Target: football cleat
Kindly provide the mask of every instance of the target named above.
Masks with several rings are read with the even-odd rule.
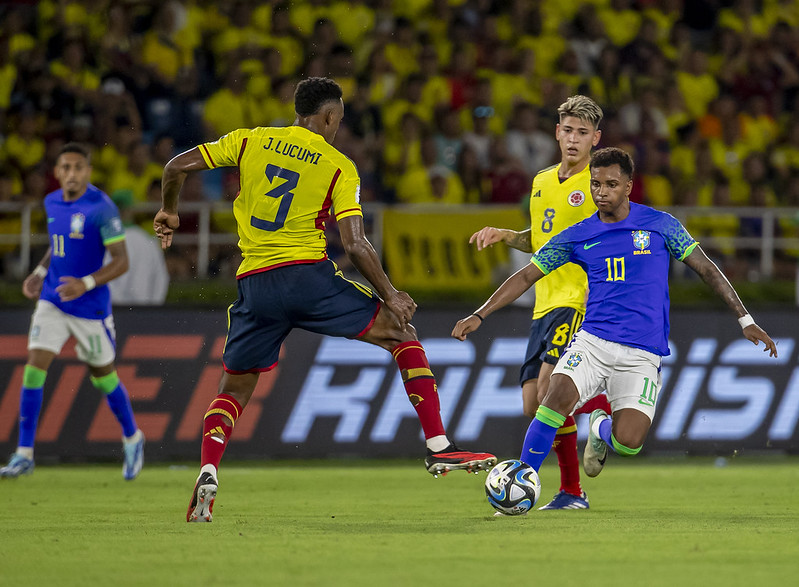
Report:
[[[444,475],[450,471],[455,470],[463,470],[476,473],[481,470],[490,470],[497,462],[497,458],[493,454],[487,453],[477,453],[461,450],[453,442],[450,445],[441,451],[434,452],[428,449],[425,464],[427,471],[437,477],[439,474]]]
[[[23,456],[18,453],[14,453],[11,457],[8,464],[0,469],[0,477],[5,478],[15,478],[21,475],[31,475],[35,467],[34,460]]]
[[[186,518],[187,522],[212,522],[212,512],[214,503],[218,488],[218,482],[209,472],[202,472],[195,485],[190,503],[188,509]]]
[[[583,491],[580,497],[561,490],[550,502],[537,509],[542,510],[554,510],[577,509],[589,509],[589,504],[587,496]]]
[[[604,466],[608,453],[608,449],[607,445],[599,436],[594,434],[593,428],[594,422],[602,418],[609,418],[604,410],[598,409],[591,413],[589,421],[589,436],[584,450],[583,461],[583,467],[586,474],[590,477],[596,477],[601,471]]]
[[[125,442],[123,439],[123,452],[124,456],[123,471],[123,476],[125,480],[134,480],[139,474],[143,465],[143,450],[145,439],[141,430],[137,430],[138,440],[131,442]]]

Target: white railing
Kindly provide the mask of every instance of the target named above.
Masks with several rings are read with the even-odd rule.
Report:
[[[762,218],[762,237],[700,238],[705,247],[721,246],[731,244],[739,251],[759,251],[759,272],[764,279],[773,275],[775,251],[799,250],[799,237],[777,237],[776,228],[779,219],[787,218],[799,224],[799,208],[766,208],[744,207],[716,208],[673,207],[665,209],[684,223],[691,216],[734,214],[742,218]],[[230,213],[233,205],[228,202],[181,202],[180,214],[198,214],[198,229],[196,233],[178,230],[173,241],[177,246],[197,246],[197,276],[201,278],[207,277],[210,248],[216,245],[236,245],[238,236],[228,232],[212,232],[212,216],[214,212]],[[48,238],[46,233],[32,231],[33,212],[42,206],[29,203],[0,202],[0,214],[7,217],[19,214],[21,229],[19,233],[0,233],[0,245],[14,245],[18,247],[13,256],[18,258],[17,271],[23,276],[29,273],[32,247],[48,245]],[[379,253],[382,249],[382,216],[385,204],[365,203],[364,208],[367,221],[368,236]],[[146,214],[153,216],[158,209],[157,203],[142,203],[130,208],[130,212],[137,215]],[[446,214],[448,209],[443,208],[435,212]]]

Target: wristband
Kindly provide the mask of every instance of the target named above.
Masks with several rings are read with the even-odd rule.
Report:
[[[32,274],[37,276],[38,277],[43,278],[47,275],[48,271],[48,269],[38,264],[32,272]]]
[[[95,278],[91,275],[87,275],[82,278],[81,279],[85,287],[86,292],[90,291],[96,287],[96,282]]]
[[[484,320],[484,318],[482,316],[475,312],[470,315],[477,317],[481,322],[481,324]]]
[[[755,322],[751,315],[747,313],[743,316],[737,319],[742,329],[744,329],[748,326],[754,324],[755,324]]]

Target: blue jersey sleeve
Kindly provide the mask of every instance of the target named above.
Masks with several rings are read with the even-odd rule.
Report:
[[[671,256],[681,261],[685,259],[693,250],[699,244],[690,234],[677,219],[670,215],[666,215],[665,225],[661,233],[665,241],[666,247]]]
[[[116,205],[109,201],[100,210],[96,219],[102,241],[105,246],[124,240],[125,236],[124,228]]]
[[[531,262],[534,264],[546,275],[570,261],[574,245],[570,242],[562,237],[568,230],[552,238],[537,251],[533,256]]]

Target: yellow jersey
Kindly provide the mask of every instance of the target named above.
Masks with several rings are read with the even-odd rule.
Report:
[[[590,193],[590,173],[589,166],[561,182],[558,176],[559,164],[540,171],[534,178],[530,202],[531,230],[531,242],[534,253],[554,236],[573,224],[581,221],[597,211]],[[535,303],[533,319],[539,319],[555,308],[568,307],[584,311],[587,288],[587,277],[583,269],[576,264],[568,263],[538,281],[535,285]]]
[[[284,127],[263,127],[234,130],[216,141],[200,145],[200,151],[208,167],[238,166],[240,174],[240,189],[233,206],[243,260],[237,271],[237,278],[285,265],[316,262],[326,259],[325,224],[333,208],[336,220],[351,216],[362,216],[359,177],[354,163],[327,142],[321,135],[299,126]]]

